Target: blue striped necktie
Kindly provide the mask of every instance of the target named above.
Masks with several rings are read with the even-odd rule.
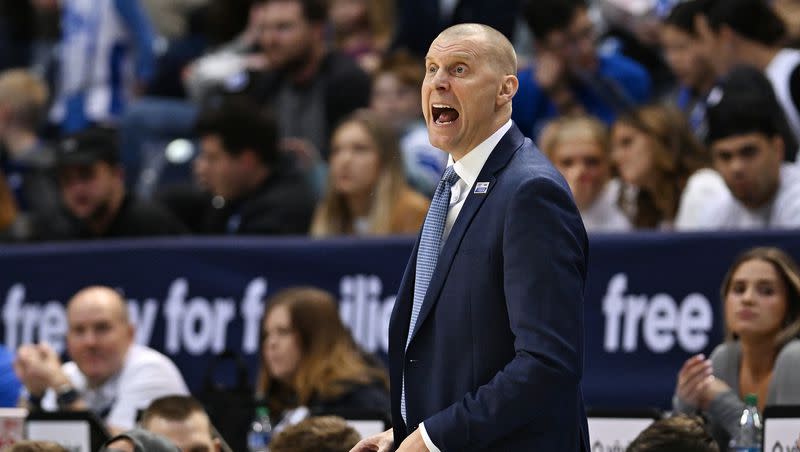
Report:
[[[442,238],[450,202],[451,188],[459,179],[452,166],[447,167],[438,185],[431,203],[423,226],[417,254],[413,302],[406,344],[407,348],[418,317],[432,276],[435,268],[442,245]],[[406,418],[404,376],[401,394],[401,412],[404,422]]]

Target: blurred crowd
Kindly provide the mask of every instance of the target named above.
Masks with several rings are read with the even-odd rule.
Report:
[[[800,11],[797,0],[591,0],[414,1],[410,0],[3,0],[0,9],[0,239],[14,242],[186,234],[349,235],[416,234],[448,156],[429,144],[418,91],[425,75],[424,54],[436,34],[453,23],[475,21],[491,25],[512,39],[520,57],[519,90],[513,101],[513,119],[565,175],[588,230],[610,232],[649,229],[666,231],[789,228],[800,225],[800,173],[796,161],[800,132],[800,51],[792,47],[800,35]]]

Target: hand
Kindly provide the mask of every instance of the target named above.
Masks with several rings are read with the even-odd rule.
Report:
[[[40,398],[47,388],[54,388],[63,384],[69,383],[69,379],[65,376],[61,369],[61,362],[54,350],[48,344],[40,344],[36,345],[24,345],[19,347],[14,364],[14,370],[20,380],[26,387],[29,393]]]
[[[534,76],[539,86],[546,92],[554,91],[559,84],[563,83],[564,67],[564,63],[551,51],[541,49],[537,52]]]
[[[400,446],[397,450],[397,452],[430,452],[424,442],[420,429],[417,429],[402,442]]]
[[[679,372],[676,391],[678,398],[684,403],[700,408],[701,406],[701,399],[704,395],[707,387],[713,377],[711,363],[701,353],[688,359],[684,364]]]
[[[382,433],[363,439],[352,448],[349,452],[390,452],[394,444],[393,434],[393,430],[390,429]]]

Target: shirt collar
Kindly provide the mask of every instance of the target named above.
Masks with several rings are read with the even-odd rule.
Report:
[[[509,120],[489,137],[466,154],[458,161],[455,163],[451,154],[448,158],[448,166],[452,165],[454,170],[461,180],[465,182],[468,187],[472,187],[476,181],[485,163],[493,150],[512,125],[512,120]]]

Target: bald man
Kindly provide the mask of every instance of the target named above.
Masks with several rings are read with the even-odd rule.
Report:
[[[73,361],[61,364],[59,357],[48,344],[24,345],[18,349],[14,366],[16,373],[27,389],[29,406],[33,409],[72,411],[90,410],[104,420],[110,432],[117,433],[134,428],[137,410],[146,408],[153,399],[170,394],[188,394],[188,389],[178,369],[167,357],[149,348],[133,343],[135,330],[129,319],[125,302],[117,292],[108,287],[92,286],[79,291],[67,304],[67,350]]]
[[[415,246],[399,290],[390,322],[389,345],[393,429],[360,442],[353,451],[467,451],[588,451],[588,433],[580,385],[583,357],[583,294],[586,272],[587,236],[569,188],[562,176],[511,121],[512,99],[518,88],[515,51],[504,35],[485,25],[463,24],[448,28],[434,40],[426,57],[426,73],[422,88],[422,106],[431,144],[449,153],[449,164],[436,191],[419,238]]]

